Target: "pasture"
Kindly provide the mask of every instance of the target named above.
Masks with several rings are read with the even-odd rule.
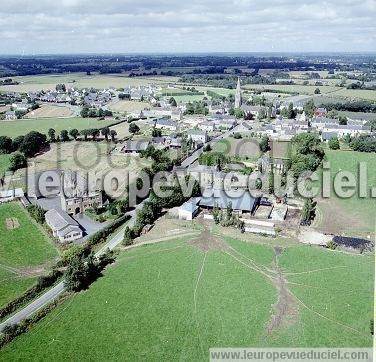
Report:
[[[0,179],[8,169],[10,165],[10,155],[8,154],[0,154]]]
[[[115,112],[124,113],[131,112],[129,113],[135,112],[139,112],[143,110],[147,107],[149,106],[149,104],[145,102],[134,101],[122,100],[115,100],[108,104],[108,108],[113,111]]]
[[[0,90],[3,91],[26,92],[32,92],[50,89],[50,90],[54,90],[57,84],[63,83],[67,86],[81,89],[84,88],[95,88],[100,89],[112,87],[119,88],[123,88],[128,85],[135,86],[144,85],[152,83],[158,84],[162,84],[176,81],[179,78],[173,77],[159,77],[155,76],[151,77],[129,77],[128,74],[98,74],[86,75],[86,73],[68,73],[64,74],[48,75],[20,76],[12,77],[12,79],[21,83],[17,85],[11,85],[1,86]]]
[[[241,87],[244,89],[253,90],[251,89],[258,90],[265,90],[263,89],[275,90],[290,93],[295,93],[309,95],[313,95],[316,88],[320,89],[321,94],[325,94],[333,92],[339,89],[333,86],[325,86],[303,85],[272,85],[252,84],[248,84]]]
[[[183,237],[121,252],[116,263],[105,271],[104,275],[86,291],[77,294],[65,301],[28,333],[21,336],[3,349],[1,360],[49,360],[53,353],[55,361],[86,359],[93,360],[122,360],[150,359],[161,360],[203,360],[208,358],[208,350],[212,347],[265,347],[269,346],[310,347],[371,347],[373,341],[368,327],[373,308],[373,262],[370,256],[346,254],[313,247],[294,244],[277,248],[278,238],[272,245],[256,242],[263,237],[256,237],[254,242],[246,242],[212,233],[205,228],[199,236]]]
[[[338,88],[338,90],[331,93],[331,95],[335,96],[342,97],[352,100],[362,99],[376,102],[376,90],[353,89],[339,88]]]
[[[46,118],[24,119],[9,121],[0,121],[0,135],[5,135],[13,138],[20,135],[24,135],[32,131],[36,131],[47,134],[49,129],[52,128],[59,134],[61,130],[65,129],[69,131],[74,128],[81,130],[91,128],[102,128],[106,126],[109,126],[117,122],[116,120],[100,120],[96,118],[83,118],[79,117],[63,118],[58,118]]]
[[[215,142],[212,146],[213,151],[221,153],[227,156],[234,157],[238,157],[241,159],[256,161],[260,156],[259,139],[255,138],[248,138],[236,139],[232,137],[228,137],[228,138]]]
[[[73,142],[57,143],[51,144],[50,150],[36,157],[28,160],[33,164],[34,169],[29,172],[42,172],[48,170],[58,169],[69,170],[79,170],[83,172],[96,172],[96,175],[104,177],[107,173],[113,170],[121,173],[123,180],[119,180],[119,188],[124,187],[128,177],[132,181],[143,167],[150,166],[151,162],[150,160],[136,156],[120,154],[111,154],[114,144],[105,141],[99,142]],[[26,171],[24,168],[15,172],[14,178],[22,179]]]
[[[58,256],[58,251],[42,230],[30,217],[25,209],[17,202],[0,204],[0,276],[1,280],[0,293],[0,306],[4,305],[33,284],[37,276],[44,273],[46,264]]]
[[[340,150],[338,151],[326,150],[326,158],[330,163],[330,176],[332,188],[330,198],[318,197],[318,202],[317,215],[313,225],[323,232],[330,233],[347,235],[368,237],[375,231],[375,224],[376,204],[374,198],[371,199],[370,188],[376,186],[376,160],[374,154]],[[354,175],[356,182],[355,192],[353,196],[349,198],[341,198],[334,193],[333,186],[334,177],[340,171],[349,171]],[[367,167],[367,175],[366,179],[367,185],[367,197],[359,197],[359,162],[364,162]],[[318,185],[322,191],[322,172],[319,172],[319,180]]]
[[[259,145],[260,139],[254,138],[244,137],[240,139],[236,139],[233,137],[229,137],[213,144],[213,151],[222,153],[229,156],[237,156],[244,160],[251,160],[256,161],[260,156],[260,152]],[[290,143],[287,141],[271,141],[271,149],[269,153],[270,157],[275,158],[287,158],[289,145]]]

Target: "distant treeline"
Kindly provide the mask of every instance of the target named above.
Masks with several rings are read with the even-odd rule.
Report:
[[[113,73],[132,72],[133,77],[140,74],[150,74],[181,75],[190,73],[195,75],[204,74],[223,74],[227,72],[240,73],[241,69],[248,69],[251,76],[257,74],[259,69],[311,71],[330,70],[351,71],[356,69],[375,70],[375,65],[371,56],[366,54],[354,55],[347,55],[343,54],[333,55],[273,55],[267,54],[251,55],[229,55],[186,55],[182,56],[172,55],[134,55],[130,56],[120,55],[75,55],[53,56],[12,56],[0,58],[0,77],[10,77],[16,75],[28,75],[73,72],[86,72]]]
[[[326,103],[319,106],[320,107],[325,108],[330,111],[331,110],[345,111],[358,112],[376,112],[376,102],[369,101],[365,100],[357,100],[359,101],[344,102],[330,103]]]

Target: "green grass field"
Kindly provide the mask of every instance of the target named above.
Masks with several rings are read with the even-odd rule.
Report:
[[[372,90],[354,89],[339,88],[339,89],[330,95],[343,97],[351,99],[363,99],[372,101],[376,101],[376,90]]]
[[[112,87],[119,88],[123,88],[129,85],[135,86],[148,84],[152,83],[159,84],[167,83],[176,81],[179,78],[173,77],[160,77],[156,76],[150,77],[129,77],[128,74],[93,74],[89,76],[84,73],[68,73],[66,74],[47,75],[25,76],[17,76],[11,78],[21,83],[16,85],[1,86],[0,91],[13,91],[18,92],[39,91],[45,89],[55,89],[56,84],[63,83],[70,87],[81,88],[88,88],[93,87],[98,89]]]
[[[368,196],[364,198],[358,196],[358,186],[354,189],[357,190],[351,198],[341,198],[336,195],[333,189],[333,184],[330,198],[318,197],[318,205],[317,216],[314,222],[314,226],[325,232],[367,237],[373,233],[375,229],[376,204],[374,199],[370,197],[370,186],[376,187],[376,160],[374,154],[340,150],[338,151],[326,150],[326,158],[330,163],[330,176],[332,183],[336,174],[340,171],[350,171],[355,177],[357,186],[359,183],[359,175],[358,171],[359,167],[359,162],[364,162],[367,166],[367,188]],[[322,174],[320,171],[319,176],[320,183],[318,184],[322,191]]]
[[[369,320],[372,316],[373,269],[371,256],[338,253],[313,247],[294,244],[285,248],[277,259],[291,297],[286,311],[293,310],[293,315],[285,315],[281,307],[282,323],[274,329],[269,330],[270,321],[276,312],[273,306],[281,298],[270,275],[276,276],[273,261],[276,251],[268,245],[223,238],[217,235],[216,239],[220,246],[216,247],[205,239],[190,240],[186,237],[123,252],[114,266],[109,267],[105,274],[86,291],[75,295],[64,302],[33,329],[4,348],[0,360],[49,360],[53,353],[55,361],[72,360],[108,360],[203,360],[208,358],[208,348],[213,347],[292,346],[359,347],[373,345],[369,329]],[[327,272],[327,267],[339,267]],[[287,284],[291,281],[299,284]]]
[[[55,129],[58,133],[64,129],[68,130],[75,128],[79,130],[90,128],[100,128],[111,125],[117,122],[116,120],[99,120],[95,118],[89,118],[74,117],[70,118],[50,118],[30,119],[26,119],[0,122],[0,135],[5,135],[11,137],[15,137],[20,135],[24,135],[31,131],[38,131],[47,135],[48,130],[51,128]]]
[[[330,93],[335,91],[339,88],[332,86],[325,86],[303,85],[272,85],[252,84],[243,85],[243,89],[254,89],[259,90],[266,89],[282,91],[298,93],[300,94],[313,95],[316,88],[319,88],[322,95],[323,94]]]
[[[9,159],[10,161],[10,155],[6,154],[0,154],[0,176],[1,178],[8,169],[10,165]]]
[[[43,269],[43,265],[47,263],[58,256],[58,251],[33,221],[32,221],[27,212],[20,204],[14,202],[0,205],[0,231],[1,235],[0,242],[0,278],[1,282],[0,293],[0,306],[4,304],[33,284],[36,275]],[[15,223],[13,229],[6,224],[13,221],[10,218],[14,219]]]

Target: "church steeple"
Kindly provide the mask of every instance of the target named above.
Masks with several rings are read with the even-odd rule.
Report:
[[[240,77],[238,77],[237,85],[235,95],[235,108],[240,108],[242,104],[242,98],[240,84]]]

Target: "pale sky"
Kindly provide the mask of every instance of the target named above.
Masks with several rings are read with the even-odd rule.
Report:
[[[376,0],[330,0],[326,1],[320,0],[190,0],[186,1],[156,0],[62,0],[58,1],[46,0],[0,0],[0,54],[104,53],[146,53],[203,52],[345,52],[376,51]]]

